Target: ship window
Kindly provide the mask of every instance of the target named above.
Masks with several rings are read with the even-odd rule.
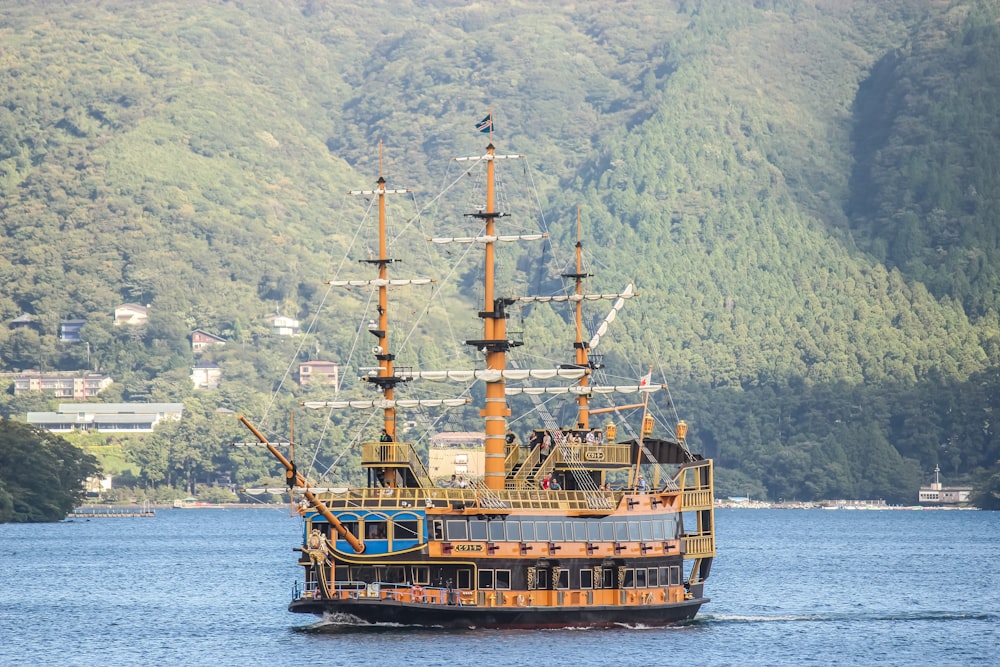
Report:
[[[349,569],[345,566],[336,566],[334,577],[337,582],[344,582],[349,581]],[[309,573],[313,571],[313,568],[308,568]]]
[[[499,590],[509,590],[511,587],[511,570],[495,570],[495,588]]]
[[[588,521],[588,540],[592,542],[600,541],[601,527],[601,523],[598,521]]]
[[[615,540],[621,542],[628,541],[628,532],[627,523],[623,521],[615,521]]]
[[[550,537],[548,522],[544,521],[539,521],[535,523],[535,538],[539,541],[549,541]]]
[[[494,571],[492,570],[480,569],[478,575],[478,589],[492,589],[494,586]]]
[[[573,522],[567,520],[564,524],[564,539],[567,541],[574,541]]]
[[[505,540],[505,529],[504,522],[500,520],[497,520],[489,522],[489,540],[492,542],[499,542]]]
[[[522,521],[521,524],[522,540],[526,542],[535,541],[535,526],[534,522],[526,521]]]
[[[364,522],[365,528],[365,539],[372,540],[382,540],[387,539],[387,522],[383,520],[367,520]]]
[[[580,569],[580,589],[589,589],[593,588],[593,571],[589,569]]]
[[[508,541],[517,542],[521,540],[520,529],[520,522],[516,521],[506,521],[506,536]]]
[[[652,539],[655,541],[662,541],[664,538],[664,533],[663,526],[664,522],[657,520],[652,523],[652,533],[653,531]]]
[[[464,541],[468,540],[468,525],[466,521],[462,520],[449,520],[446,522],[447,532],[447,539],[450,541]]]
[[[665,521],[665,539],[672,540],[677,538],[677,528],[678,524],[676,514]]]
[[[359,534],[359,523],[356,521],[342,521],[343,526],[351,535],[358,536]],[[337,539],[344,539],[338,535],[340,534],[337,533]]]
[[[630,588],[634,587],[635,583],[635,570],[631,568],[627,568],[624,573],[624,581],[622,587],[625,588]]]
[[[414,584],[428,585],[430,581],[429,567],[425,566],[412,566],[412,580]]]
[[[669,577],[669,568],[665,567],[660,567],[659,572],[660,586],[667,586],[671,584]]]
[[[376,581],[375,576],[375,568],[370,566],[351,567],[351,581],[369,583]]]
[[[643,541],[649,541],[653,539],[652,526],[650,521],[642,521],[640,524],[641,533],[641,537]],[[659,524],[659,521],[655,522]]]
[[[615,588],[615,570],[611,568],[603,568],[602,575],[602,581],[601,583],[602,587],[608,589]]]
[[[548,589],[549,575],[549,570],[545,569],[538,569],[536,575],[536,581],[535,588],[539,590],[544,590]]]
[[[671,585],[681,585],[681,572],[679,566],[672,566],[670,569],[670,577]]]
[[[405,568],[401,566],[376,567],[378,581],[389,583],[405,583]]]
[[[601,540],[607,542],[611,542],[615,540],[614,531],[614,522],[609,520],[601,521]]]
[[[551,537],[552,542],[556,542],[563,541],[563,526],[562,522],[554,521],[549,524]]]
[[[467,590],[472,588],[472,570],[467,568],[462,568],[457,571],[457,584],[459,589],[465,589]]]
[[[487,522],[483,520],[472,520],[470,523],[470,539],[473,541],[486,541],[487,537]]]
[[[657,568],[649,568],[647,571],[647,585],[650,587],[657,587],[658,585]]]
[[[639,528],[639,521],[629,521],[628,525],[630,540],[633,541],[639,541],[641,538]]]
[[[587,523],[584,521],[573,521],[573,527],[574,537],[576,541],[587,541]]]
[[[559,572],[559,577],[556,583],[556,589],[569,589],[569,570],[564,569]]]
[[[646,588],[646,569],[642,568],[635,569],[635,586],[638,588]]]
[[[414,520],[407,520],[405,521],[394,521],[392,525],[393,535],[393,540],[414,540],[418,539],[418,522]]]
[[[444,541],[444,522],[441,520],[433,520],[431,533],[432,535],[431,539],[437,541]]]

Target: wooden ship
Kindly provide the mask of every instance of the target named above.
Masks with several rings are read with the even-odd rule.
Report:
[[[373,353],[379,366],[363,379],[378,388],[377,400],[309,403],[308,408],[358,408],[381,411],[382,438],[361,444],[367,484],[358,488],[314,489],[292,462],[245,417],[239,419],[285,468],[288,485],[304,498],[298,509],[302,522],[301,543],[295,546],[304,577],[297,585],[288,610],[345,622],[452,628],[538,628],[625,625],[658,626],[691,620],[707,601],[704,589],[715,553],[712,462],[689,452],[684,421],[668,436],[656,436],[653,419],[643,410],[642,426],[634,437],[618,439],[616,426],[592,427],[592,396],[633,392],[643,401],[626,407],[644,407],[651,393],[664,386],[651,384],[649,374],[633,386],[599,386],[590,382],[596,364],[591,350],[625,299],[635,295],[631,285],[618,294],[585,295],[578,214],[575,271],[562,276],[575,285],[571,293],[550,297],[498,296],[493,273],[498,245],[508,241],[533,241],[543,235],[499,234],[495,190],[497,162],[522,157],[496,154],[491,134],[485,154],[473,159],[485,168],[485,203],[470,215],[482,229],[477,237],[435,238],[436,243],[481,243],[484,254],[482,337],[465,342],[482,353],[482,368],[453,371],[397,370],[391,349],[389,288],[419,282],[391,277],[386,230],[386,197],[406,190],[389,190],[381,175],[374,189],[353,193],[375,198],[378,206],[378,256],[366,261],[377,273],[373,279],[333,282],[337,285],[372,286],[378,293],[378,321],[370,330],[377,340]],[[484,475],[465,488],[442,487],[432,480],[415,444],[397,438],[397,411],[415,407],[464,404],[468,399],[397,399],[396,390],[402,384],[422,379],[480,380],[486,384],[481,414],[485,433]],[[561,300],[575,308],[574,362],[550,369],[511,368],[507,352],[523,343],[507,331],[508,309],[516,302]],[[576,423],[569,429],[542,418],[520,437],[508,438],[512,418],[508,395],[530,393],[564,393],[576,400]],[[584,339],[582,311],[584,301],[612,299],[615,308],[592,339]],[[571,383],[552,387],[517,386],[528,379]],[[610,489],[609,474],[628,482]]]

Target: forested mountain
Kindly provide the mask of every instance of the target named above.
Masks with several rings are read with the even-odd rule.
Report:
[[[125,447],[145,483],[193,481],[225,469],[243,483],[268,473],[261,461],[221,446],[237,430],[216,408],[261,414],[292,356],[346,360],[354,344],[354,307],[324,310],[306,344],[268,337],[264,317],[279,312],[308,320],[326,297],[321,285],[350,242],[364,205],[341,194],[375,182],[381,139],[389,187],[413,188],[427,202],[440,188],[449,158],[483,150],[473,124],[493,106],[498,151],[527,153],[553,247],[513,268],[523,282],[548,287],[571,255],[580,205],[588,257],[604,292],[635,280],[643,297],[623,312],[605,352],[609,369],[632,378],[649,362],[671,384],[678,411],[692,424],[691,443],[719,461],[720,491],[789,498],[878,497],[913,503],[917,487],[939,463],[949,482],[976,478],[1000,459],[991,413],[1000,393],[997,200],[1000,188],[994,162],[1000,6],[995,0],[775,1],[650,0],[488,4],[455,0],[350,3],[322,0],[14,2],[0,8],[0,225],[0,316],[7,321],[27,312],[40,320],[40,329],[0,330],[2,370],[99,368],[117,379],[110,398],[187,401],[188,423]],[[195,395],[186,376],[192,361],[186,338],[194,327],[222,334],[233,342],[208,354],[227,374],[220,391]],[[109,313],[124,300],[151,305],[150,323],[142,331],[114,329]],[[341,434],[350,424],[309,416],[296,423],[303,437]],[[69,317],[87,318],[82,345],[59,344],[57,323]],[[525,330],[542,338],[568,314],[539,308]],[[434,330],[422,329],[408,361],[431,366]],[[4,412],[16,417],[39,400],[8,398]],[[440,268],[447,259],[416,259],[419,269]],[[448,303],[469,298],[455,287]]]

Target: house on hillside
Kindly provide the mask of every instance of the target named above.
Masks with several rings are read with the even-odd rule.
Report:
[[[200,330],[196,330],[191,333],[191,346],[192,352],[197,353],[201,351],[205,348],[214,345],[222,345],[226,343],[226,339],[216,335]]]
[[[183,403],[69,403],[59,404],[57,412],[27,412],[27,423],[54,432],[69,432],[73,430],[107,432],[152,432],[155,426],[165,420],[178,420],[182,417]]]
[[[70,319],[60,322],[60,341],[73,343],[80,342],[81,338],[80,334],[82,327],[86,324],[87,320],[83,319]]]
[[[288,336],[292,336],[299,335],[300,331],[300,322],[296,319],[290,317],[278,315],[267,317],[267,321],[271,327],[271,333],[275,335]]]
[[[200,362],[192,368],[190,377],[194,385],[195,389],[214,389],[218,388],[221,381],[222,371],[218,365],[212,362]]]
[[[301,362],[298,371],[298,380],[300,385],[305,386],[331,386],[337,388],[339,387],[339,365],[335,362],[315,360],[317,361]]]
[[[111,378],[102,374],[92,373],[61,372],[41,373],[36,371],[26,371],[14,376],[14,395],[18,396],[33,392],[38,392],[65,399],[83,400],[94,398],[102,391],[114,382]]]
[[[9,329],[13,330],[25,328],[37,331],[41,331],[41,323],[37,318],[30,314],[25,313],[7,322]]]
[[[148,316],[149,306],[143,306],[132,303],[126,303],[117,307],[114,312],[114,326],[136,326],[145,324],[148,320]]]

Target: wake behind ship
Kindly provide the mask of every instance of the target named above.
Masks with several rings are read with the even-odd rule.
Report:
[[[679,421],[671,434],[659,436],[647,408],[650,395],[666,386],[653,384],[649,373],[635,385],[608,386],[591,383],[601,365],[593,350],[626,299],[636,295],[631,285],[617,294],[585,294],[579,223],[575,270],[562,275],[574,288],[561,296],[498,296],[494,268],[499,244],[538,241],[544,234],[503,233],[504,212],[496,208],[497,164],[523,156],[497,154],[492,144],[492,114],[476,127],[491,134],[485,155],[463,159],[485,170],[483,205],[467,215],[479,226],[477,236],[431,239],[438,243],[476,244],[483,247],[482,336],[465,342],[479,354],[479,368],[427,372],[396,368],[390,345],[391,311],[387,289],[430,281],[390,277],[385,211],[386,197],[406,190],[390,190],[381,175],[375,189],[353,193],[375,198],[378,206],[378,255],[365,261],[377,275],[368,279],[330,282],[334,285],[368,287],[378,292],[377,321],[368,328],[378,341],[372,351],[379,367],[361,378],[378,389],[378,399],[308,403],[307,408],[377,410],[383,427],[382,439],[362,444],[361,461],[368,483],[360,488],[315,490],[290,461],[246,417],[239,418],[284,466],[289,486],[304,497],[298,511],[303,523],[298,562],[304,573],[288,609],[363,623],[387,623],[448,628],[517,628],[606,626],[617,624],[663,625],[692,619],[705,602],[704,587],[715,554],[712,462],[690,452],[686,443],[686,424]],[[434,483],[415,443],[397,439],[397,411],[463,405],[470,399],[397,399],[396,390],[403,384],[421,380],[484,382],[485,474],[468,488],[444,488]],[[513,368],[507,354],[524,343],[506,328],[512,304],[562,301],[575,309],[576,337],[572,362],[553,368]],[[517,425],[535,423],[514,438],[508,395],[564,394],[577,402],[575,424],[561,428],[544,409],[517,418]],[[617,439],[618,425],[591,426],[594,414],[641,410],[641,423],[630,438]],[[612,300],[614,309],[591,339],[583,339],[583,303]],[[593,397],[636,395],[640,402],[594,409]],[[539,380],[557,383],[553,386],[533,386]],[[611,489],[610,479],[626,481]]]

